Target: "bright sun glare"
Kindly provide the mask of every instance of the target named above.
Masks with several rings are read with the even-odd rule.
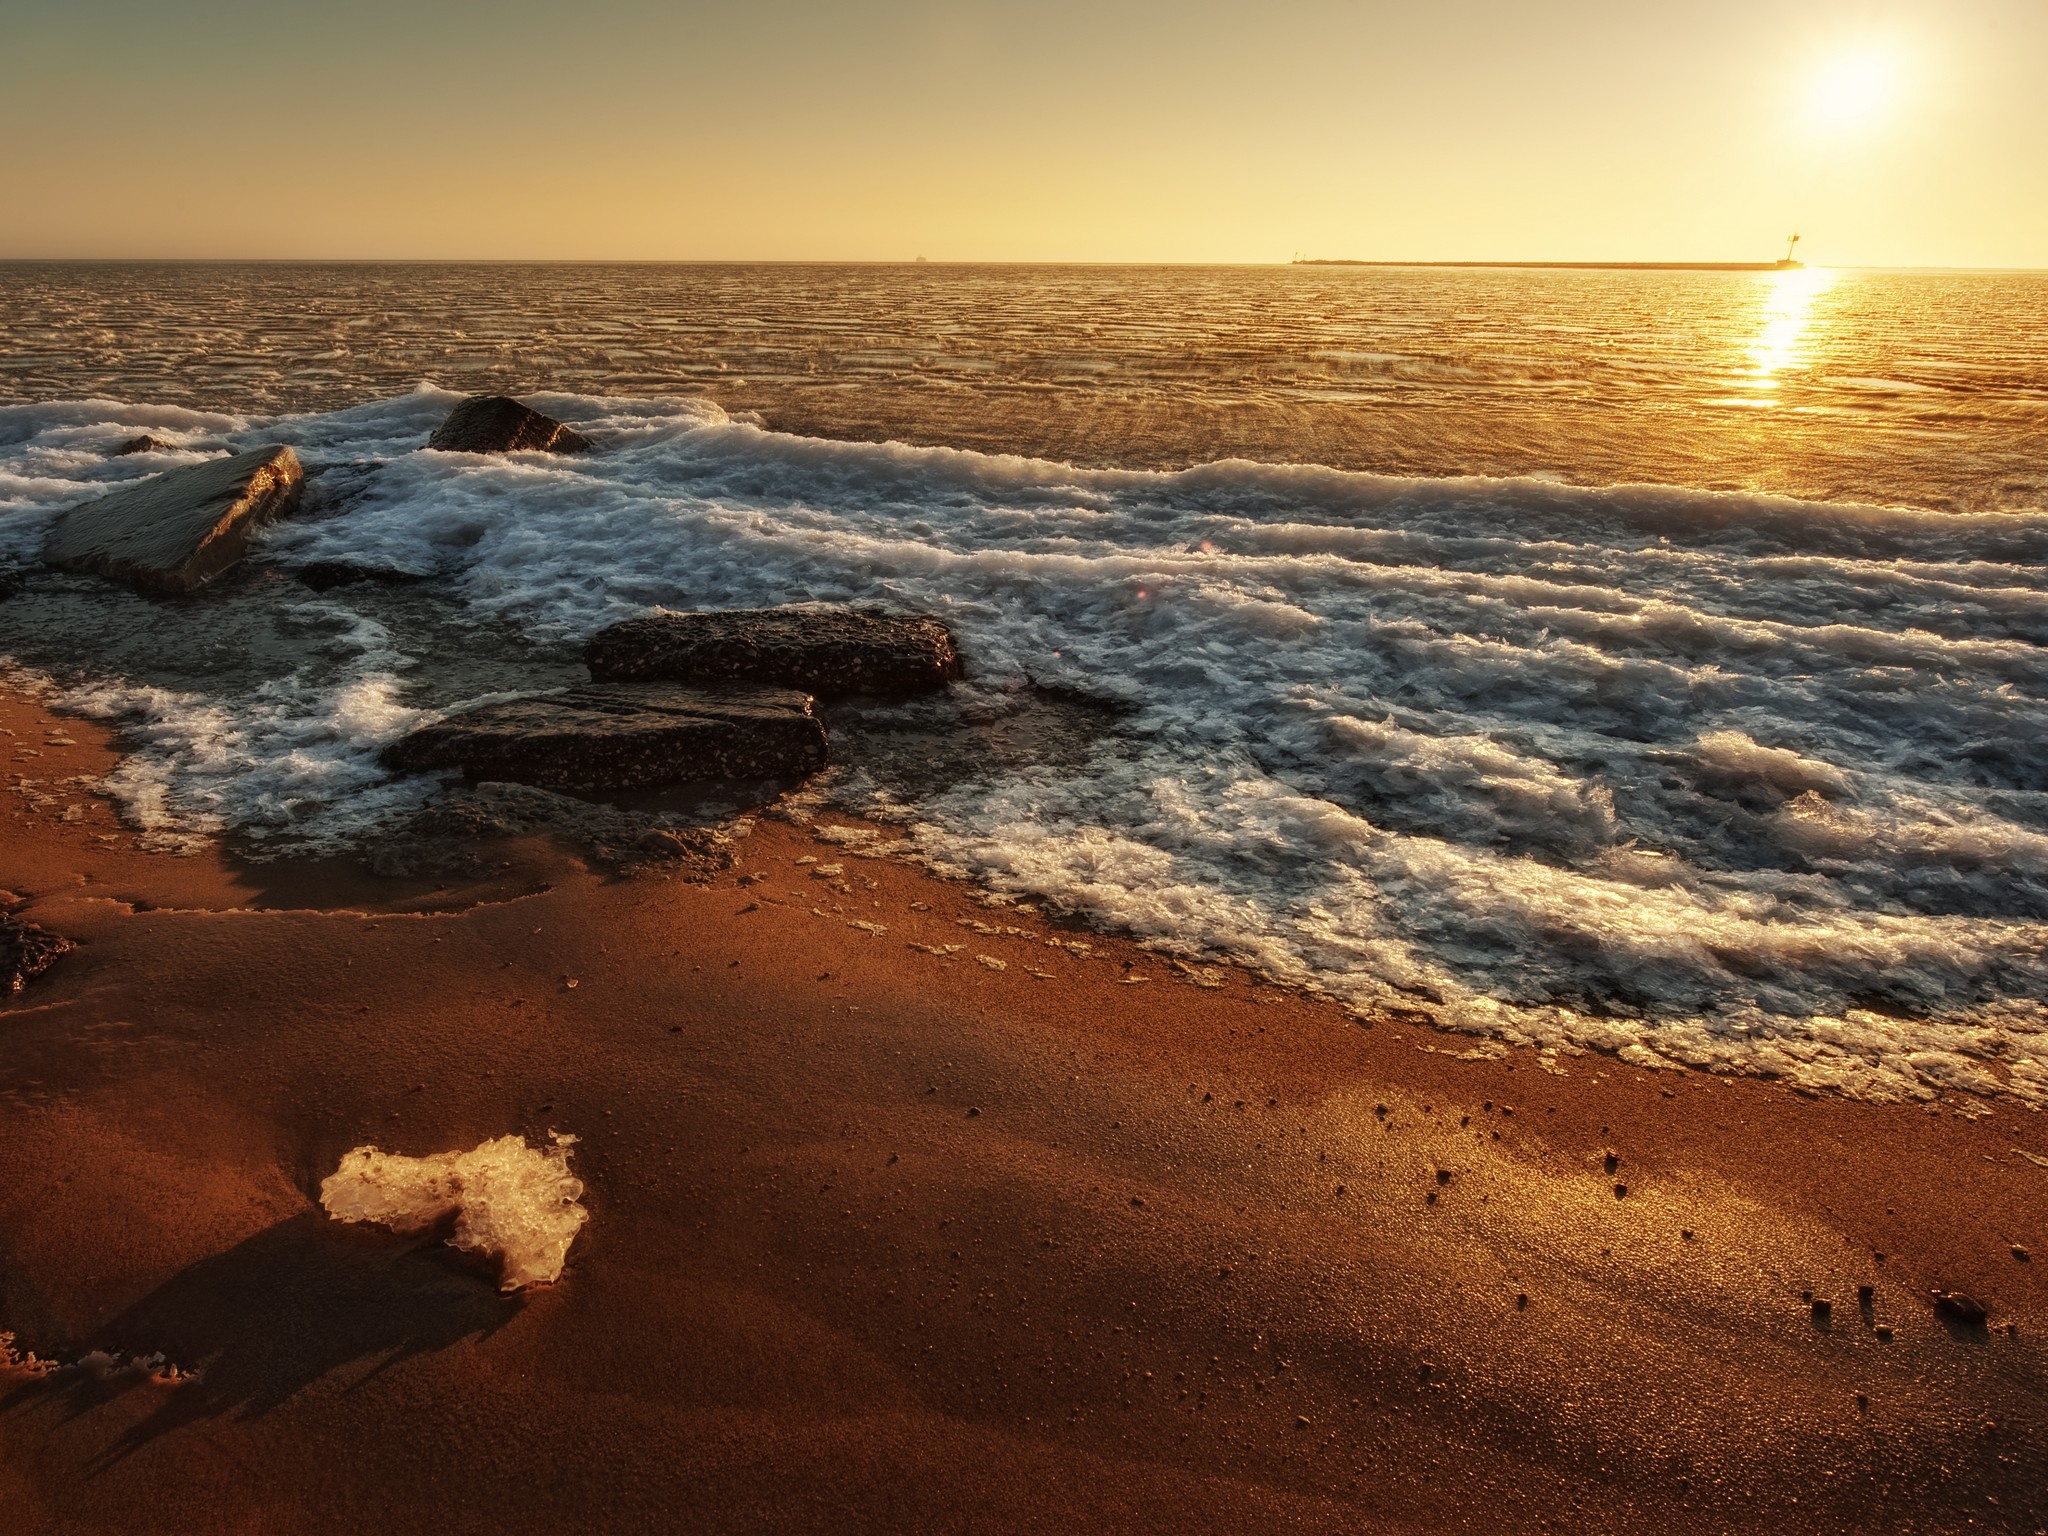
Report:
[[[1838,56],[1824,65],[1814,79],[1808,99],[1814,124],[1830,132],[1846,132],[1870,126],[1886,113],[1898,95],[1900,69],[1897,57],[1885,52],[1872,50]]]

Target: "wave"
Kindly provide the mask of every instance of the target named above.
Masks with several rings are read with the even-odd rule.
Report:
[[[310,470],[305,511],[265,536],[260,556],[284,568],[340,560],[428,577],[474,622],[557,648],[647,609],[876,602],[941,616],[960,634],[972,692],[996,704],[1037,686],[1116,703],[1118,722],[1075,764],[984,770],[900,802],[855,774],[836,787],[842,803],[899,821],[920,855],[1184,952],[1228,956],[1367,1008],[1399,1007],[1458,1029],[1564,1053],[1601,1048],[1638,1063],[1766,1072],[1879,1098],[1963,1088],[2048,1103],[2048,751],[2048,514],[1955,514],[1637,486],[1587,490],[1539,480],[1411,479],[1227,460],[1176,473],[1083,469],[1016,456],[789,437],[691,401],[534,396],[602,445],[588,457],[476,459],[414,451],[456,396],[426,388],[331,414],[255,419],[97,401],[0,408],[0,550],[26,560],[50,514],[83,494],[229,446],[290,440]],[[374,750],[418,717],[403,647],[338,593],[304,605],[340,661],[233,696],[103,682],[70,695],[77,706],[139,719],[151,813],[166,829],[342,825],[425,793],[376,769]],[[105,451],[144,430],[168,447],[110,460]]]

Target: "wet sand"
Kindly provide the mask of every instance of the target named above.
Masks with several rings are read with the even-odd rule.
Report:
[[[821,843],[806,826],[763,820],[716,882],[606,877],[541,842],[507,848],[493,878],[464,888],[147,853],[73,777],[115,761],[103,733],[6,696],[0,878],[30,917],[82,946],[0,1012],[0,1327],[43,1356],[156,1352],[201,1375],[180,1384],[73,1370],[0,1382],[0,1503],[19,1532],[992,1531],[2033,1531],[2048,1527],[2048,1119],[1998,1104],[1864,1105],[1583,1056],[1552,1076],[1524,1051],[1465,1059],[1470,1042],[1391,1019],[1372,1021],[1233,972],[1191,977],[1150,952],[978,901],[974,889]],[[591,1216],[559,1284],[504,1299],[473,1261],[436,1242],[328,1223],[312,1194],[351,1145],[424,1153],[552,1127],[574,1133]],[[1948,1323],[1927,1302],[1937,1287],[1986,1301],[1989,1328]]]

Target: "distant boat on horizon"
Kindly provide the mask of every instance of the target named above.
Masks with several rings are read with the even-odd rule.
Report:
[[[1450,260],[1427,260],[1411,261],[1294,257],[1292,265],[1441,268],[1641,271],[1761,272],[1803,270],[1804,265],[1792,255],[1801,237],[1796,234],[1789,237],[1786,255],[1776,261],[1760,262],[1551,261]]]

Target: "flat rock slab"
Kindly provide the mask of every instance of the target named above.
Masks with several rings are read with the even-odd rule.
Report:
[[[0,915],[0,996],[12,996],[20,994],[28,982],[49,968],[60,957],[75,947],[72,942],[31,923]]]
[[[596,634],[585,646],[585,661],[599,681],[656,680],[711,683],[744,682],[802,689],[819,695],[901,695],[932,690],[961,675],[961,663],[950,631],[935,619],[862,613],[854,610],[801,608],[656,615],[617,623]]]
[[[524,451],[575,453],[591,450],[591,442],[575,430],[508,397],[469,397],[456,407],[430,437],[427,447],[441,451],[490,454]]]
[[[560,790],[614,790],[696,781],[803,777],[825,766],[826,735],[807,694],[791,690],[751,687],[704,689],[661,684],[587,686],[468,710],[411,733],[384,750],[385,765],[406,772],[459,768],[469,779],[506,781]]]
[[[193,593],[241,558],[254,531],[295,508],[303,488],[303,470],[293,449],[279,445],[173,470],[60,513],[45,540],[44,563],[63,569],[89,571],[145,590],[175,594]]]

